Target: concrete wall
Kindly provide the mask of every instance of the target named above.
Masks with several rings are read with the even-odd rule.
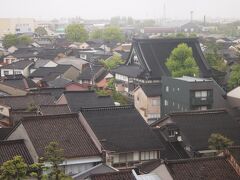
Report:
[[[161,165],[149,173],[153,174],[151,173],[156,174],[160,177],[161,180],[173,180],[173,179],[169,172],[164,164]]]
[[[5,85],[0,83],[0,91],[5,92],[10,95],[17,96],[22,95],[26,95],[27,93],[27,91],[19,89],[9,86]]]
[[[10,108],[11,107],[8,107],[0,105],[0,114],[1,114],[5,116],[9,117],[10,113],[9,114]]]
[[[64,74],[64,78],[65,78],[76,81],[78,79],[80,72],[77,68],[73,67],[69,68]]]

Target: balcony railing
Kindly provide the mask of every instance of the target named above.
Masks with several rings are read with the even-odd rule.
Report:
[[[213,97],[208,97],[210,96],[206,97],[191,97],[191,105],[197,106],[202,105],[211,105],[213,102]]]

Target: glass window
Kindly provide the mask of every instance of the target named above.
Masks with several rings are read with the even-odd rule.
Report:
[[[9,71],[4,71],[4,73],[3,71],[4,75],[9,75]]]
[[[168,106],[168,101],[166,99],[164,102],[165,107],[166,106]]]
[[[173,130],[168,130],[169,137],[175,137],[175,131]]]
[[[159,106],[160,104],[160,99],[152,99],[152,105],[155,106]]]
[[[169,87],[167,85],[165,89],[167,93],[168,91],[169,93]]]

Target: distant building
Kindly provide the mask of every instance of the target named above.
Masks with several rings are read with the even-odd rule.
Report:
[[[180,78],[162,77],[162,86],[161,109],[161,114],[164,115],[173,112],[181,111],[200,110],[204,110],[218,108],[227,108],[227,102],[225,98],[226,93],[213,79],[197,78],[185,76]]]
[[[26,33],[30,34],[34,32],[35,28],[35,20],[31,18],[0,18],[0,37],[1,37],[7,34],[22,34]]]
[[[211,67],[207,63],[199,44],[198,40],[195,38],[181,38],[177,39],[134,39],[132,44],[132,48],[128,59],[125,64],[120,66],[113,70],[113,72],[117,81],[116,88],[117,91],[121,91],[132,95],[132,91],[140,84],[145,83],[159,83],[162,76],[172,76],[165,64],[173,49],[177,47],[180,43],[185,43],[192,48],[193,52],[193,56],[199,68],[200,72],[200,77],[212,77],[213,73]]]

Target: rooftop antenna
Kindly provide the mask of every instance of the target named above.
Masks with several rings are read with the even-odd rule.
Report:
[[[194,11],[190,11],[190,17],[191,23],[193,21],[193,17]]]
[[[166,19],[166,3],[164,1],[163,8],[163,20],[165,23]]]

